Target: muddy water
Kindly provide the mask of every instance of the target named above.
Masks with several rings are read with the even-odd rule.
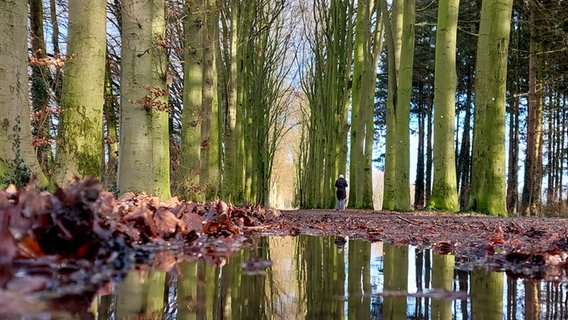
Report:
[[[412,247],[399,247],[386,244],[329,237],[298,236],[294,237],[271,237],[256,239],[253,246],[243,249],[223,262],[221,266],[212,266],[202,260],[182,263],[173,271],[132,271],[123,282],[113,285],[109,294],[98,296],[90,308],[96,319],[568,319],[568,283],[560,281],[554,283],[545,281],[514,279],[501,272],[490,272],[478,269],[466,270],[452,255],[438,255],[427,249],[422,250]]]

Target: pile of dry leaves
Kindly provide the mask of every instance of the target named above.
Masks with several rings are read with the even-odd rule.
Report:
[[[183,255],[208,258],[213,263],[221,263],[220,257],[226,256],[239,247],[247,238],[242,234],[276,217],[276,212],[255,207],[246,206],[237,208],[222,201],[207,203],[197,203],[179,200],[175,197],[163,203],[156,197],[127,193],[116,199],[111,192],[102,191],[100,182],[93,178],[87,178],[57,190],[54,194],[39,190],[32,186],[19,191],[12,186],[5,191],[0,191],[0,302],[0,310],[18,312],[20,307],[28,312],[34,303],[25,304],[25,298],[31,295],[48,297],[52,301],[68,301],[78,300],[89,302],[97,290],[112,280],[120,280],[133,264],[148,262],[165,247],[173,245],[182,249]],[[21,301],[12,305],[12,300]]]

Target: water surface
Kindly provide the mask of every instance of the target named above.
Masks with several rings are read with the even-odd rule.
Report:
[[[113,285],[108,294],[98,296],[90,308],[96,319],[504,319],[568,319],[568,283],[525,279],[514,279],[501,272],[490,272],[482,269],[464,270],[452,255],[438,255],[427,249],[355,240],[306,236],[293,237],[265,237],[253,240],[253,245],[222,261],[220,266],[214,266],[202,260],[180,263],[172,271],[132,270],[123,282]]]

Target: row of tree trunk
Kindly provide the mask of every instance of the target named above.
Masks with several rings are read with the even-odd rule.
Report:
[[[203,201],[221,197],[234,202],[246,201],[268,205],[273,161],[281,137],[289,124],[286,117],[291,87],[285,80],[291,62],[287,56],[292,30],[284,27],[284,1],[266,1],[262,2],[201,0],[173,1],[122,0],[107,4],[104,0],[86,0],[44,3],[40,0],[14,0],[1,4],[2,36],[0,44],[2,98],[0,102],[3,118],[0,164],[0,175],[5,183],[25,184],[32,175],[39,186],[48,188],[64,184],[75,177],[96,176],[117,192],[145,192],[168,199],[172,192],[184,198]],[[31,68],[32,131],[29,124],[28,78],[28,60]],[[59,23],[66,25],[65,52],[60,52]],[[50,16],[51,22],[44,33],[44,15]],[[27,39],[31,39],[31,58],[28,58]],[[45,34],[51,35],[51,44],[46,47]],[[44,12],[44,5],[49,5],[49,13]],[[30,20],[30,34],[26,31]]]

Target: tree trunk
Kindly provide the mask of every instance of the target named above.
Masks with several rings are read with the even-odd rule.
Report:
[[[373,209],[371,176],[372,172],[372,164],[371,160],[374,135],[374,124],[371,120],[374,113],[374,106],[373,99],[374,95],[377,61],[382,49],[382,21],[379,14],[375,29],[371,35],[371,17],[375,10],[374,1],[363,0],[358,1],[354,48],[353,84],[352,93],[351,128],[350,173],[350,186],[349,206],[358,209]]]
[[[29,0],[30,10],[30,23],[31,45],[32,53],[30,61],[31,71],[32,69],[31,80],[32,122],[33,142],[40,166],[44,172],[48,172],[50,161],[52,160],[50,126],[50,116],[49,103],[50,99],[49,94],[50,72],[46,62],[47,55],[43,27],[43,8],[41,0]]]
[[[238,155],[240,136],[237,126],[240,126],[240,122],[237,117],[237,71],[238,53],[239,15],[239,1],[230,2],[229,14],[230,16],[230,29],[226,31],[228,37],[225,50],[229,51],[225,62],[225,66],[227,83],[226,87],[227,103],[227,109],[225,113],[224,136],[225,149],[224,150],[224,167],[222,195],[224,199],[234,202],[238,201],[242,201],[242,184],[238,172],[240,169]]]
[[[510,213],[517,214],[518,198],[518,163],[519,141],[519,116],[518,114],[519,98],[511,98],[510,107],[509,140],[508,172],[507,177],[507,211]]]
[[[220,187],[220,163],[221,159],[220,154],[220,119],[218,95],[217,82],[217,70],[216,55],[218,36],[218,13],[215,0],[206,0],[205,5],[206,17],[203,32],[203,105],[202,113],[203,119],[201,129],[201,148],[200,161],[201,167],[200,182],[206,189],[205,200],[212,200],[219,195]]]
[[[203,76],[202,72],[203,58],[202,30],[204,21],[203,6],[202,0],[190,0],[188,3],[188,12],[184,26],[185,40],[185,50],[184,55],[185,59],[184,70],[184,94],[183,99],[184,107],[182,111],[181,138],[181,149],[179,173],[176,177],[180,188],[180,196],[184,199],[198,201],[203,201],[203,195],[200,191],[199,183],[200,167],[201,133],[201,125],[203,121],[201,109],[202,105]]]
[[[369,16],[370,4],[368,0],[358,0],[357,7],[354,48],[353,73],[351,120],[350,143],[350,169],[349,178],[351,185],[349,189],[349,207],[354,208],[359,208],[361,202],[363,183],[362,171],[364,148],[363,146],[365,137],[364,130],[365,117],[366,111],[360,102],[361,98],[361,89],[363,82],[363,72],[365,67],[365,50],[368,49],[367,42],[369,39],[369,28],[370,30]]]
[[[538,215],[541,209],[542,164],[542,114],[543,110],[542,91],[542,84],[539,60],[537,56],[538,51],[541,47],[539,36],[535,24],[534,10],[531,10],[530,38],[529,59],[529,85],[527,133],[527,143],[525,165],[524,183],[522,193],[520,215]]]
[[[394,210],[396,207],[396,188],[397,152],[396,120],[395,112],[396,108],[394,99],[398,86],[398,76],[400,68],[400,61],[402,37],[403,9],[402,11],[403,0],[393,1],[391,19],[390,24],[386,22],[386,38],[388,57],[388,89],[386,105],[386,130],[385,153],[384,191],[382,208],[386,210]],[[381,9],[385,17],[389,16],[386,0],[381,0]]]
[[[71,2],[69,6],[69,27],[68,46],[62,92],[59,122],[57,151],[53,179],[58,185],[63,185],[76,177],[82,178],[89,175],[101,178],[103,158],[103,115],[106,49],[106,0],[84,0]]]
[[[35,180],[38,185],[43,187],[47,186],[48,182],[38,163],[32,143],[32,136],[30,128],[30,119],[28,74],[27,20],[28,14],[27,1],[22,0],[0,2],[0,32],[3,36],[0,39],[0,86],[0,115],[0,177],[2,177],[2,183],[14,183],[23,188],[32,176],[36,176]]]
[[[397,0],[393,2],[391,27],[387,26],[387,45],[389,64],[388,70],[389,78],[386,119],[387,123],[383,207],[388,210],[409,211],[410,207],[409,166],[409,124],[410,102],[412,87],[412,79],[414,47],[414,37],[415,5],[414,1]],[[382,1],[382,10],[385,15],[387,5],[385,1]]]
[[[145,192],[167,200],[170,196],[168,113],[166,82],[166,59],[163,42],[165,38],[164,1],[125,0],[123,6],[122,23],[123,27],[122,52],[120,142],[118,180],[119,192],[131,191],[136,193]]]
[[[424,182],[425,158],[424,148],[425,142],[425,105],[423,97],[423,90],[424,84],[420,82],[419,87],[418,115],[417,113],[418,131],[417,162],[416,169],[416,175],[414,187],[414,209],[422,209],[425,204],[425,186]]]
[[[472,170],[472,187],[467,209],[492,215],[506,216],[505,167],[505,152],[504,147],[506,78],[507,64],[507,56],[512,6],[512,0],[503,1],[497,0],[483,0],[479,32],[477,55],[475,84],[476,92],[476,99]]]
[[[470,151],[471,141],[470,137],[471,127],[471,108],[472,96],[471,92],[472,82],[468,79],[466,85],[466,89],[465,111],[463,131],[458,159],[458,164],[459,196],[460,208],[463,209],[467,206],[467,199],[470,191],[471,173],[471,162]]]
[[[60,35],[59,30],[59,25],[57,17],[57,9],[56,0],[50,0],[50,17],[52,30],[51,37],[51,43],[53,47],[53,54],[55,60],[61,59],[61,53],[59,43],[59,39]],[[56,63],[55,69],[55,73],[52,79],[51,84],[51,88],[54,93],[56,105],[60,103],[62,83],[63,74],[60,66]]]
[[[433,159],[432,136],[433,138],[433,98],[429,98],[425,105],[427,105],[426,112],[426,137],[425,146],[426,150],[425,181],[425,198],[427,202],[431,195]]]
[[[453,144],[454,130],[456,86],[456,44],[459,0],[448,0],[439,3],[438,19],[436,31],[436,54],[434,100],[434,178],[431,196],[427,207],[437,210],[451,212],[456,212],[460,210],[457,193],[454,142]]]
[[[118,132],[117,128],[119,119],[116,110],[119,109],[117,98],[113,90],[113,84],[111,71],[107,62],[105,70],[104,104],[103,109],[104,119],[104,123],[106,126],[106,136],[103,138],[106,145],[106,152],[104,156],[106,160],[104,168],[104,174],[102,178],[103,186],[106,190],[117,190],[117,177],[118,155]]]

